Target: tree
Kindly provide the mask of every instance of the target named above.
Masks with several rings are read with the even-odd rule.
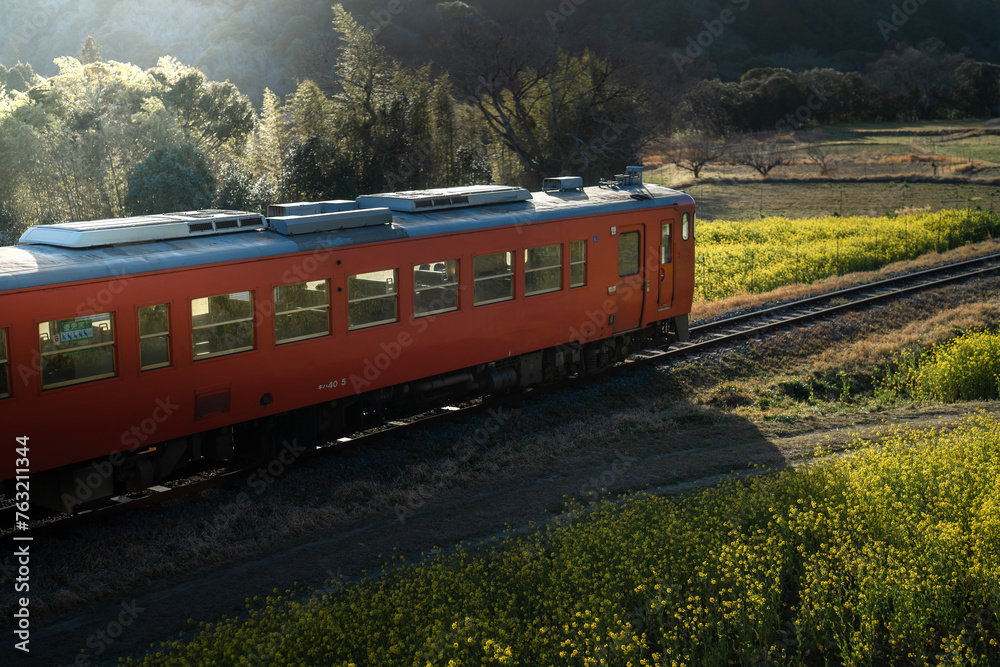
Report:
[[[221,209],[234,210],[242,210],[254,212],[264,212],[268,204],[273,203],[276,197],[276,189],[268,176],[262,176],[255,179],[253,174],[236,163],[232,162],[224,165],[219,176],[219,184],[214,196],[213,207]]]
[[[82,65],[86,65],[102,61],[102,46],[89,34],[81,49],[79,59]]]
[[[315,82],[311,80],[306,80],[297,87],[289,105],[296,139],[300,141],[307,141],[312,138],[327,136],[332,132],[331,121],[332,105],[326,96]]]
[[[186,66],[171,58],[165,57],[159,60],[156,67],[149,70],[150,76],[162,86],[161,100],[176,112],[189,139],[215,155],[228,144],[236,153],[241,150],[254,128],[255,116],[251,101],[230,82],[209,82],[204,74],[196,68]]]
[[[956,106],[961,114],[974,117],[991,117],[1000,110],[1000,66],[984,62],[966,61],[959,66],[956,71],[956,76],[959,85],[955,95]]]
[[[364,192],[373,192],[387,189],[406,189],[430,185],[426,178],[432,174],[432,125],[429,101],[431,87],[429,69],[409,70],[389,56],[373,35],[347,13],[340,4],[334,8],[334,27],[340,39],[332,107],[332,135],[348,165],[355,187]]]
[[[746,94],[737,83],[731,82],[724,83],[717,79],[700,81],[685,94],[681,103],[680,114],[686,127],[709,136],[718,137],[725,137],[735,132],[742,127],[739,118],[740,109]]]
[[[313,137],[303,142],[298,140],[292,143],[283,159],[283,168],[279,176],[278,198],[285,201],[318,200],[341,198],[352,199],[359,195],[348,165],[348,161],[338,150],[333,142],[323,137]]]
[[[287,146],[287,134],[283,118],[284,107],[277,95],[265,87],[262,106],[254,132],[249,141],[248,149],[243,164],[255,177],[266,179],[272,191],[277,187],[279,175],[282,169],[282,159]]]
[[[678,167],[692,172],[694,178],[698,178],[703,168],[726,154],[729,148],[729,143],[724,140],[713,140],[697,136],[688,139],[678,139],[674,141],[669,160]]]
[[[732,159],[735,164],[751,167],[766,178],[775,167],[790,164],[790,159],[786,150],[776,142],[775,137],[772,133],[758,133],[746,136],[733,148]]]
[[[194,210],[207,208],[212,202],[216,184],[216,179],[203,153],[193,143],[187,142],[179,146],[156,150],[131,171],[125,205],[130,214],[139,215]]]
[[[825,135],[819,132],[812,131],[806,134],[804,138],[807,142],[805,149],[805,153],[815,164],[819,166],[821,175],[826,176],[830,175],[833,171],[832,162],[832,149]]]
[[[622,165],[632,160],[647,137],[652,116],[646,92],[636,82],[628,66],[590,51],[578,55],[553,47],[543,46],[529,34],[482,22],[462,24],[450,38],[453,48],[451,58],[461,70],[460,85],[462,91],[478,110],[493,135],[522,164],[524,184],[535,186],[547,175],[578,173],[591,181],[621,169]]]

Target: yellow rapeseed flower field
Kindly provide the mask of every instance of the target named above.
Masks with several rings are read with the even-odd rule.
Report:
[[[911,350],[905,351],[897,358],[894,371],[882,381],[881,390],[888,396],[898,395],[920,399],[932,399],[948,402],[979,399],[987,400],[1000,398],[1000,333],[993,331],[970,331],[922,351]]]
[[[418,564],[390,563],[383,574],[320,596],[283,595],[251,602],[247,618],[209,625],[187,640],[166,643],[128,665],[613,665],[638,667],[642,665],[1000,665],[1000,419],[979,413],[947,429],[895,430],[876,443],[856,442],[854,455],[725,483],[677,499],[640,494],[586,508],[571,506],[559,518],[525,536],[509,536],[487,548],[433,557]]]
[[[932,251],[943,251],[968,243],[995,237],[1000,229],[1000,216],[990,211],[945,210],[937,212],[878,217],[835,217],[796,219],[774,217],[741,221],[712,221],[700,223],[697,229],[696,276],[696,296],[709,301],[726,298],[740,292],[761,293],[789,284],[808,283],[830,276],[877,269],[893,262],[915,258]]]

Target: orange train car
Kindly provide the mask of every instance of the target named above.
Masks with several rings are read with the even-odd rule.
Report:
[[[309,448],[401,408],[539,384],[567,375],[594,372],[655,341],[685,340],[694,287],[694,200],[682,192],[642,183],[640,169],[598,187],[583,188],[577,178],[548,179],[542,192],[499,186],[476,186],[364,196],[354,201],[308,202],[269,207],[268,216],[234,211],[204,211],[43,226],[28,229],[17,246],[0,248],[0,438],[5,454],[0,466],[6,496],[14,497],[14,478],[30,469],[32,502],[71,511],[96,500],[148,487],[199,461],[275,456],[285,441]],[[13,453],[19,438],[29,439],[29,461]]]

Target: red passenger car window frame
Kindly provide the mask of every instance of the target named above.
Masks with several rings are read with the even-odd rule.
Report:
[[[59,316],[34,322],[33,333],[36,349],[39,353],[40,381],[42,391],[50,391],[120,377],[121,373],[118,345],[121,341],[118,309],[112,309],[104,312],[78,315]],[[73,346],[60,350],[42,350],[40,327],[44,324],[67,322],[85,323],[87,317],[93,317],[107,315],[110,325],[111,341],[87,346]],[[108,373],[90,375],[80,378],[50,382],[47,386],[45,376],[46,357],[75,356],[88,350],[95,350],[104,347],[111,347],[112,370]],[[82,324],[83,328],[77,331],[86,331],[86,325]]]
[[[199,362],[253,351],[258,348],[258,338],[256,318],[257,298],[257,289],[248,287],[237,291],[216,293],[189,298],[186,313],[191,344],[190,348],[192,361]],[[195,326],[194,321],[194,302],[204,299],[211,305],[211,299],[225,296],[229,297],[249,293],[250,316],[217,321]],[[195,354],[196,342],[195,332],[210,329],[221,329],[222,327],[245,323],[249,321],[251,329],[251,337],[250,344],[240,347],[228,348],[223,351]],[[205,314],[211,314],[210,310]]]
[[[569,260],[569,283],[570,289],[574,289],[587,286],[587,256],[588,252],[587,245],[587,239],[582,239],[568,242],[568,251],[567,255]],[[578,283],[573,283],[572,270],[574,265],[582,265],[583,269],[582,281]],[[583,248],[583,259],[576,262],[573,261],[573,246],[577,243],[581,243]]]
[[[174,324],[172,319],[174,315],[174,303],[172,299],[168,299],[136,304],[135,308],[136,328],[135,338],[138,361],[138,367],[141,373],[172,367],[175,363],[174,344]],[[162,305],[167,305],[167,330],[165,334],[158,334],[167,338],[168,363],[144,366],[141,348],[143,339],[156,337],[156,334],[143,335],[140,314],[141,309]]]
[[[513,301],[517,299],[519,286],[517,279],[519,259],[519,254],[516,249],[508,249],[489,252],[484,252],[473,256],[472,263],[473,281],[472,288],[473,307],[479,307],[486,306]],[[511,284],[510,294],[502,298],[477,300],[476,295],[476,284],[482,282],[510,276]],[[510,254],[510,273],[500,273],[478,277],[476,273],[476,260],[482,258]]]
[[[334,332],[333,301],[332,297],[333,289],[333,280],[329,277],[317,277],[317,278],[272,284],[270,292],[272,311],[271,321],[273,336],[273,344],[277,347],[310,340],[332,336]],[[288,338],[279,339],[278,332],[278,317],[292,315],[302,309],[278,311],[277,291],[282,288],[325,282],[326,299],[325,304],[327,328],[325,332],[311,334]],[[313,306],[312,310],[320,307]]]

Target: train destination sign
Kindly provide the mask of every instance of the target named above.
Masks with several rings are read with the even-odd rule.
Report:
[[[90,318],[85,320],[65,321],[60,323],[60,333],[55,336],[54,344],[60,344],[75,341],[93,339],[93,322]]]

